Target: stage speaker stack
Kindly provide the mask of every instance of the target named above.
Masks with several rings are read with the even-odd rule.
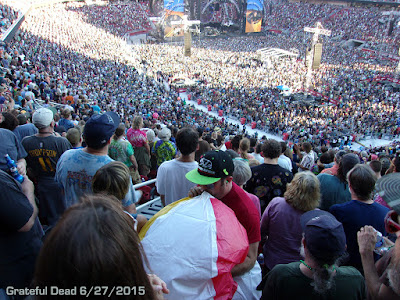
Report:
[[[318,69],[320,65],[321,61],[322,48],[322,44],[320,43],[316,43],[314,47],[314,54],[312,66],[313,69]]]
[[[184,36],[184,56],[189,57],[191,56],[191,45],[192,41],[191,36],[191,32],[188,30],[186,30]]]

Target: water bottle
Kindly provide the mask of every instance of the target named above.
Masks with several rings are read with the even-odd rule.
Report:
[[[374,230],[377,234],[376,242],[374,252],[379,255],[384,255],[389,249],[385,244],[382,233],[374,229]]]
[[[17,165],[14,160],[13,161],[7,153],[5,156],[5,157],[7,164],[8,167],[11,174],[14,178],[16,180],[21,183],[24,181],[24,177],[18,172]]]
[[[257,256],[257,260],[261,267],[265,266],[264,265],[264,257],[263,253],[260,253],[258,257]]]

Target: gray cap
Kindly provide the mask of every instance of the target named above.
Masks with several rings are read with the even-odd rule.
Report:
[[[171,136],[171,130],[169,128],[165,127],[163,128],[162,129],[162,130],[158,132],[158,136],[161,140],[165,141],[169,141],[169,140]]]
[[[40,108],[33,114],[32,119],[33,124],[39,129],[41,129],[50,126],[50,125],[53,120],[53,112],[50,110],[46,108]]]

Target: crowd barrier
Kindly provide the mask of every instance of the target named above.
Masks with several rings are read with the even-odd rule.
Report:
[[[148,219],[149,219],[159,211],[163,208],[163,206],[161,202],[161,198],[158,196],[141,205],[137,206],[137,211],[138,215],[139,213],[143,215]],[[156,179],[152,179],[147,181],[140,183],[134,185],[135,190],[139,189],[141,187],[149,185],[156,183]]]

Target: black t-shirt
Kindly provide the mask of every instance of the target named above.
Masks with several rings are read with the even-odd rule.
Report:
[[[286,190],[286,186],[293,178],[292,173],[288,170],[277,165],[263,163],[263,164],[257,166],[251,167],[252,173],[252,177],[246,184],[244,188],[248,192],[256,195],[260,199],[261,209],[263,213],[268,204],[273,198],[278,197],[283,197],[283,195]]]
[[[32,136],[26,137],[22,140],[22,144],[28,154],[29,155],[25,158],[27,162],[27,166],[32,169],[35,176],[40,177],[55,177],[56,166],[59,159],[64,152],[72,148],[71,144],[69,142],[66,138],[62,137],[58,137],[51,135],[46,137],[42,137]]]
[[[0,264],[0,289],[9,285],[20,286],[24,283],[28,284],[28,279],[26,274],[33,274],[35,259],[39,252],[42,244],[41,240],[43,233],[38,217],[33,227],[27,232],[18,232],[29,220],[33,212],[33,208],[26,197],[23,193],[19,184],[8,174],[0,170]]]

